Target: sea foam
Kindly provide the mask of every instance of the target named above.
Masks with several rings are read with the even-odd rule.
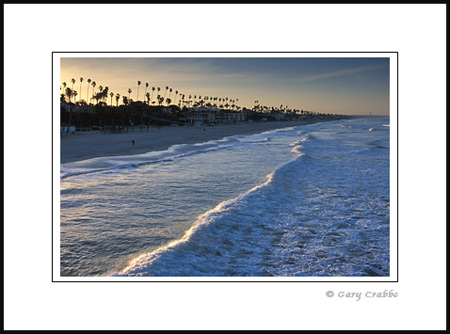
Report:
[[[189,276],[309,276],[386,276],[390,275],[389,158],[389,131],[382,131],[381,126],[386,120],[355,120],[351,122],[330,122],[246,136],[236,136],[213,142],[177,146],[165,151],[127,157],[102,158],[98,161],[111,163],[112,169],[61,178],[61,271],[66,275],[156,276],[160,277]],[[373,127],[380,131],[366,131]]]

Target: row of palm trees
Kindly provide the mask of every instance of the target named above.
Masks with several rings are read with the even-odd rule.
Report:
[[[173,105],[178,106],[180,109],[184,107],[201,107],[240,110],[241,108],[237,103],[239,99],[235,99],[196,95],[186,95],[165,85],[165,90],[162,94],[160,87],[150,87],[148,82],[145,83],[144,99],[143,103],[150,105],[168,106]],[[97,93],[95,89],[97,85],[95,81],[87,79],[86,97],[89,97],[90,89],[92,85],[92,95],[89,99],[90,101],[95,100],[97,105],[101,103],[107,106],[108,98],[110,98],[110,105],[113,106],[113,98],[118,108],[119,102],[121,97],[124,105],[127,105],[134,101],[131,98],[132,89],[128,88],[127,95],[122,96],[118,93],[109,92],[109,88],[99,85]],[[266,113],[292,113],[310,115],[318,115],[318,113],[294,109],[289,109],[289,106],[280,105],[280,107],[270,107],[259,104],[259,100],[255,100],[253,108],[251,110],[255,112]],[[61,101],[65,101],[67,96],[69,103],[76,103],[81,104],[88,103],[82,99],[81,92],[80,94],[73,88],[77,81],[72,77],[70,88],[65,81],[59,89],[62,90],[61,97]],[[139,92],[142,82],[137,80],[136,101],[139,101]],[[79,93],[82,91],[83,76],[79,79],[80,87]],[[75,100],[79,94],[78,102]]]
[[[181,109],[185,106],[190,107],[230,108],[239,110],[241,107],[237,105],[238,99],[233,99],[226,97],[225,98],[196,95],[186,95],[166,85],[164,93],[161,92],[161,87],[153,87],[149,88],[148,82],[145,83],[144,99],[142,102],[149,105],[157,105],[161,106],[178,105]],[[109,92],[109,87],[98,86],[98,92],[94,91],[97,83],[89,78],[88,81],[86,96],[90,101],[95,100],[96,104],[103,103],[107,104],[107,98],[110,97],[110,104],[113,105],[113,98],[115,98],[116,106],[118,106],[121,95],[118,93]],[[60,87],[61,93],[61,101],[65,101],[67,97],[68,103],[84,103],[88,104],[74,88],[76,81],[73,77],[71,80],[71,87],[64,81]],[[124,105],[128,105],[132,101],[131,97],[132,89],[128,88],[128,96],[122,95],[122,101]],[[136,101],[139,101],[139,88],[143,82],[137,80]],[[82,76],[79,80],[80,86],[81,93],[83,80]],[[92,96],[89,95],[90,88],[92,85]],[[171,94],[174,93],[173,99]],[[76,100],[79,94],[78,101]]]
[[[265,105],[261,105],[258,100],[255,100],[254,103],[252,110],[256,112],[267,113],[299,113],[304,111],[300,111],[299,109],[289,109],[289,105],[282,105],[282,104],[278,107],[271,106],[271,107]]]

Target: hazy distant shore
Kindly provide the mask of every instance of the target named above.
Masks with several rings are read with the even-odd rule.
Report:
[[[134,128],[134,132],[130,127],[127,132],[117,133],[104,133],[97,131],[78,132],[61,138],[61,163],[65,163],[84,160],[97,157],[137,154],[153,151],[165,150],[173,145],[180,144],[190,144],[203,142],[211,140],[217,140],[228,136],[249,134],[318,122],[304,121],[279,121],[277,122],[261,122],[249,124],[216,125],[213,127],[205,126],[200,128],[192,126],[168,127],[151,127],[142,129]],[[134,145],[131,143],[134,139]]]

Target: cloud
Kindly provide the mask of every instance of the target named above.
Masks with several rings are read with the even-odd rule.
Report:
[[[368,65],[352,68],[331,72],[324,73],[297,78],[295,81],[298,82],[308,82],[316,80],[331,78],[346,76],[365,72],[372,71],[384,68],[388,68],[386,64],[371,64],[373,65]]]

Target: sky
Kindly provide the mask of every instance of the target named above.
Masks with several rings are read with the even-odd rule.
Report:
[[[131,98],[137,101],[137,81],[141,81],[139,88],[139,100],[143,100],[146,82],[151,87],[161,87],[160,95],[164,95],[165,87],[172,88],[172,102],[174,98],[176,89],[180,94],[235,99],[240,107],[252,108],[257,100],[261,106],[273,107],[288,106],[288,108],[326,113],[356,115],[389,115],[389,58],[343,58],[329,57],[317,58],[289,57],[233,57],[162,57],[158,58],[128,57],[60,57],[60,87],[64,81],[72,89],[72,77],[76,81],[73,87],[80,95],[80,77],[84,79],[81,85],[81,98],[85,100],[88,93],[87,80],[96,81],[96,93],[99,86],[108,87],[110,92],[128,96],[128,88],[132,89]],[[88,94],[92,97],[92,85]]]

